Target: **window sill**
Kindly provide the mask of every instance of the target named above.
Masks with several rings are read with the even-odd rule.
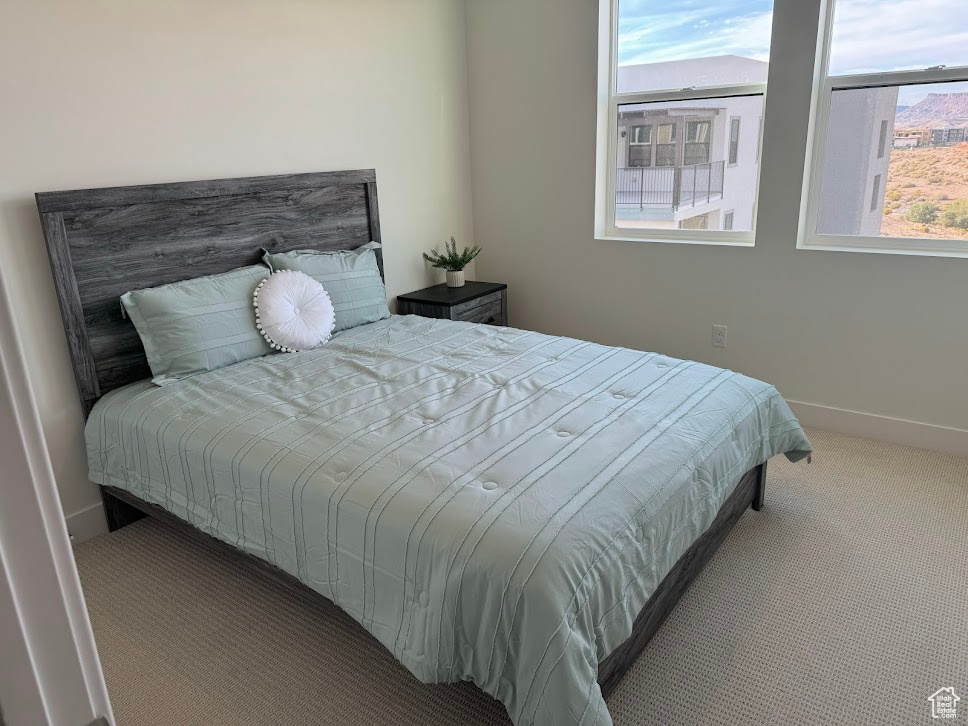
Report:
[[[752,248],[755,246],[753,240],[727,240],[693,239],[685,237],[677,238],[670,238],[646,236],[635,236],[616,234],[606,234],[596,233],[594,238],[596,242],[624,242],[679,245]]]
[[[933,257],[968,258],[968,241],[952,240],[936,240],[942,244],[919,243],[906,240],[899,240],[894,243],[873,238],[869,241],[860,241],[802,242],[796,246],[798,250],[811,250],[912,256]]]

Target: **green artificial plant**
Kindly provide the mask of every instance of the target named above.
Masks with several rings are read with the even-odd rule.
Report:
[[[441,254],[437,250],[433,250],[430,254],[423,253],[423,258],[435,268],[443,269],[456,272],[464,269],[481,252],[481,248],[477,246],[471,248],[465,247],[463,251],[458,254],[457,245],[455,238],[451,237],[449,243],[445,241],[445,254]]]

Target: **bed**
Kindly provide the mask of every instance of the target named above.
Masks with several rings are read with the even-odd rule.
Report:
[[[504,703],[515,724],[610,724],[605,699],[746,508],[762,507],[767,459],[782,453],[797,461],[811,450],[793,414],[773,386],[728,371],[648,353],[508,328],[399,315],[341,332],[318,351],[259,357],[163,387],[153,386],[139,338],[117,304],[122,293],[255,263],[260,249],[350,249],[381,238],[375,172],[363,170],[38,194],[37,199],[87,425],[90,478],[101,487],[112,529],[148,513],[197,536],[211,536],[242,561],[344,608],[422,682],[471,681]]]

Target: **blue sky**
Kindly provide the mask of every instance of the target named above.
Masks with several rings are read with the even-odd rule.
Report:
[[[673,2],[650,0],[621,0],[619,18],[619,65],[632,64],[731,54],[763,60],[768,60],[772,19],[772,0],[681,0]]]
[[[968,14],[965,0],[837,0],[831,63],[831,71],[840,74],[929,67],[935,65],[968,65]],[[618,61],[620,65],[656,62],[730,54],[768,61],[773,0],[620,0]],[[914,103],[929,92],[966,91],[968,87],[944,84],[940,86],[901,88],[900,103]]]

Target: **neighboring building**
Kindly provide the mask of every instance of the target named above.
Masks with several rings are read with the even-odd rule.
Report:
[[[618,119],[616,198],[616,218],[618,226],[751,230],[754,217],[763,101],[760,96],[681,102],[637,104],[622,107]],[[618,67],[618,92],[652,90],[658,82],[665,88],[682,88],[713,83],[766,82],[768,63],[735,56],[718,57]]]
[[[631,104],[619,107],[616,152],[616,225],[630,227],[751,230],[755,213],[763,100],[759,95],[719,99]],[[896,145],[927,145],[934,131],[927,129],[907,129],[895,135],[894,121],[897,110],[897,88],[859,89],[833,95],[830,113],[832,133],[828,135],[826,162],[817,229],[822,234],[879,236],[891,149]],[[617,89],[620,93],[744,82],[766,82],[768,63],[730,55],[706,58],[618,67]]]
[[[928,146],[931,141],[931,129],[923,128],[917,129],[895,129],[893,146],[896,148],[910,148]]]
[[[853,89],[833,94],[831,98],[829,132],[826,139],[826,151],[816,230],[821,234],[879,236],[881,226],[891,147],[887,140],[895,138],[894,129],[898,91],[896,87]]]
[[[945,127],[941,128],[911,128],[895,129],[893,148],[906,148],[936,146],[948,146],[968,141],[968,128],[962,127]]]
[[[966,141],[968,138],[968,129],[964,128],[936,128],[931,131],[931,135],[930,144],[936,146],[943,146],[952,145]]]

